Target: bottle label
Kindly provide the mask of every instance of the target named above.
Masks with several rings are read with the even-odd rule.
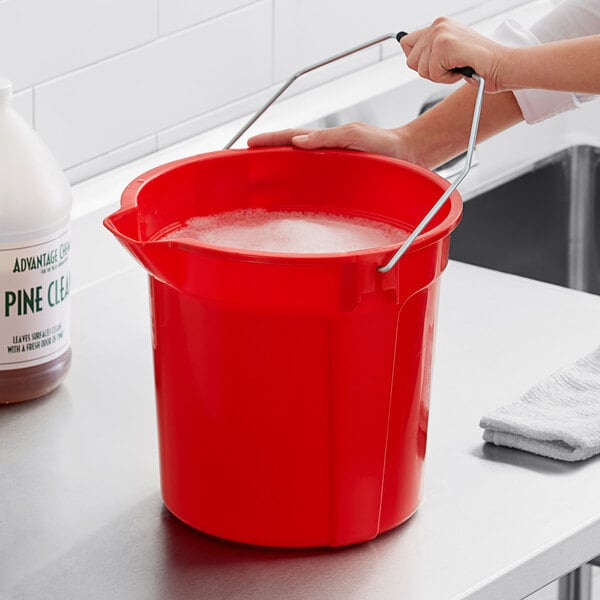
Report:
[[[18,246],[0,243],[0,371],[29,367],[45,363],[58,357],[70,347],[70,231],[68,229],[47,239],[35,241]]]

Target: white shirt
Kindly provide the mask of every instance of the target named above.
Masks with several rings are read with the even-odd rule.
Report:
[[[600,34],[600,0],[564,0],[540,20],[528,29],[523,28],[519,23],[513,20],[506,21],[498,28],[493,37],[497,42],[514,47],[522,47],[538,45],[544,43],[596,34]],[[589,95],[543,90],[515,90],[514,94],[527,123],[535,123],[562,112],[579,107],[580,103],[597,97]]]

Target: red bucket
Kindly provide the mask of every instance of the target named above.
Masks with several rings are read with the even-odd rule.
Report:
[[[310,255],[265,253],[213,247],[195,240],[158,240],[161,234],[193,217],[250,208],[284,211],[315,211],[370,218],[412,231],[448,186],[447,181],[428,171],[400,161],[369,154],[339,150],[301,151],[289,147],[216,152],[169,163],[140,176],[124,190],[121,209],[105,219],[105,225],[150,273],[154,358],[163,499],[171,513],[198,530],[233,541],[280,547],[339,546],[368,540],[410,518],[419,504],[426,443],[432,356],[440,275],[447,264],[450,233],[461,219],[462,201],[455,191],[395,267],[386,273],[378,271],[398,249],[392,246],[348,253]]]

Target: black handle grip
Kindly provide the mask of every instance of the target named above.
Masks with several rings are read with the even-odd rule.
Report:
[[[466,66],[461,67],[455,67],[450,70],[455,73],[459,73],[466,77],[471,78],[476,72],[472,67]],[[402,38],[409,34],[403,31],[401,31],[396,34],[396,38],[399,43]]]
[[[465,67],[456,67],[451,69],[452,72],[459,73],[468,78],[471,78],[476,73],[474,69],[473,68],[468,66],[463,66]]]

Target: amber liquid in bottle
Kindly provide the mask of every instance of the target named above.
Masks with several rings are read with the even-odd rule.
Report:
[[[49,362],[35,366],[5,371],[0,371],[0,403],[5,404],[16,403],[34,399],[48,394],[61,384],[68,372],[71,362],[71,352],[70,347],[65,353]]]

